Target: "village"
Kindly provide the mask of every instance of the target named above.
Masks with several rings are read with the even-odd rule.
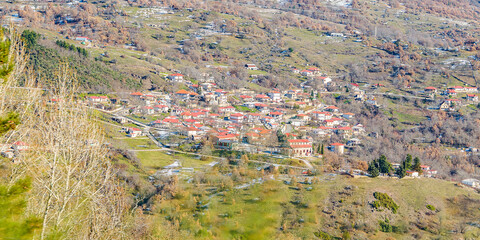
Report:
[[[365,126],[356,121],[354,113],[344,111],[336,106],[323,103],[321,99],[322,94],[333,94],[326,89],[338,83],[315,67],[304,70],[292,69],[300,75],[307,74],[310,80],[321,80],[325,87],[315,91],[306,81],[301,87],[282,91],[276,89],[266,92],[257,92],[247,89],[226,90],[218,88],[213,78],[205,76],[205,80],[194,83],[181,73],[172,73],[166,77],[169,82],[184,84],[185,87],[173,93],[155,92],[136,92],[125,94],[123,98],[110,98],[96,95],[86,96],[85,102],[90,106],[112,114],[111,119],[120,124],[133,123],[137,126],[124,126],[121,131],[128,137],[133,138],[141,136],[148,136],[160,147],[165,149],[199,153],[203,149],[210,148],[209,153],[213,150],[267,155],[274,161],[288,158],[298,160],[303,165],[294,167],[303,168],[305,173],[314,168],[315,163],[320,163],[325,150],[340,157],[347,157],[351,149],[361,147],[363,142],[375,137],[376,133],[366,131]],[[443,92],[427,86],[418,98],[437,98],[441,110],[454,111],[461,100],[453,100],[454,93],[465,94],[465,102],[475,102],[479,99],[472,96],[478,89],[471,87],[462,87],[457,86],[448,88]],[[350,83],[343,87],[350,89],[347,94],[357,101],[362,101],[375,107],[382,107],[376,101],[377,91],[381,84],[374,86],[361,86],[355,83]],[[438,172],[427,165],[421,165],[422,171],[406,171],[408,177],[435,177]],[[347,173],[353,176],[369,176],[365,169],[338,169],[339,173]],[[172,168],[181,166],[178,161],[166,167],[165,172],[172,173]],[[254,64],[245,64],[247,70],[259,70]],[[399,169],[400,163],[392,163],[393,170]]]

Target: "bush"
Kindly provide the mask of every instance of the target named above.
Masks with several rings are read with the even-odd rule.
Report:
[[[320,239],[325,240],[331,240],[340,239],[327,233],[322,231],[317,231],[319,232],[315,232],[314,235]]]
[[[379,221],[380,229],[383,232],[391,232],[393,231],[393,227],[390,224],[388,218],[384,221]]]
[[[395,214],[397,211],[399,207],[388,194],[384,193],[376,192],[373,195],[377,200],[372,203],[372,207],[373,207],[378,210],[382,207],[389,209]]]
[[[437,209],[432,205],[428,204],[427,203],[426,208],[432,211],[435,211]]]

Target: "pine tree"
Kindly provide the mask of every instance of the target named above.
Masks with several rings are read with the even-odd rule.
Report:
[[[323,144],[321,145],[320,154],[323,155],[324,155],[324,145]]]
[[[376,160],[375,160],[371,162],[370,163],[368,169],[368,174],[369,172],[370,176],[374,178],[379,176],[380,171],[378,169],[376,165]]]
[[[412,165],[412,170],[419,172],[420,175],[422,172],[420,159],[417,157],[415,157],[413,167]]]
[[[392,170],[393,169],[391,163],[389,163],[385,155],[381,155],[379,159],[377,161],[378,170],[382,173],[389,174]]]
[[[412,156],[409,154],[407,154],[407,156],[404,162],[403,161],[403,166],[405,170],[411,170],[412,168]]]
[[[403,166],[399,166],[401,167],[397,169],[396,172],[396,173],[400,179],[406,176],[406,170]]]

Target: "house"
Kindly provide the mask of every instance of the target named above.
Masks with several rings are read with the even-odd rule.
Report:
[[[321,70],[319,68],[315,67],[311,67],[307,69],[308,71],[312,72],[313,75],[317,75],[321,74]]]
[[[254,64],[245,64],[245,68],[249,70],[258,70],[257,66]]]
[[[347,146],[354,146],[359,145],[361,144],[361,140],[357,138],[353,138],[351,139],[347,142]]]
[[[141,130],[137,128],[128,128],[128,130],[126,132],[128,137],[132,137],[133,138],[139,136],[143,135],[142,134],[142,130]]]
[[[437,88],[430,86],[425,88],[424,87],[424,91],[427,93],[436,93],[437,92]]]
[[[296,68],[293,68],[292,70],[292,74],[293,73],[297,74],[300,73],[300,70]]]
[[[299,102],[296,102],[295,101],[294,106],[296,106],[301,109],[306,108],[307,105],[306,102],[298,101]]]
[[[328,148],[330,149],[330,151],[334,152],[340,155],[344,154],[344,147],[345,145],[341,143],[333,143],[331,144],[330,144]]]
[[[480,188],[480,180],[476,179],[465,179],[461,181],[461,183],[467,186],[475,188]]]
[[[264,112],[268,112],[268,105],[261,103],[255,103],[255,108],[263,113]]]
[[[312,119],[324,121],[324,120],[328,120],[332,118],[332,114],[328,112],[313,111],[311,114],[312,115]]]
[[[240,95],[240,98],[245,102],[249,102],[253,101],[253,97],[248,95]]]
[[[156,112],[163,113],[167,113],[169,109],[169,107],[165,105],[156,105],[153,107]]]
[[[335,132],[340,135],[341,135],[345,138],[348,138],[352,136],[353,132],[352,128],[347,126],[345,127],[339,127],[335,129]]]
[[[177,82],[182,82],[184,79],[184,75],[177,73],[173,73],[175,74],[170,74],[167,78],[172,81]]]
[[[313,72],[308,70],[302,70],[300,73],[301,75],[306,76],[313,76]]]
[[[28,150],[29,146],[25,142],[21,141],[18,141],[12,144],[12,146],[13,149],[20,151]]]
[[[219,107],[218,109],[219,113],[223,113],[223,114],[227,113],[231,113],[235,111],[235,108],[232,106],[228,106],[226,107]]]
[[[307,156],[311,156],[313,152],[312,146],[312,142],[310,140],[306,139],[287,139],[288,147],[284,149],[285,154],[289,156],[298,157]]]
[[[407,170],[406,173],[407,176],[414,177],[419,177],[419,172],[415,171]]]
[[[250,122],[255,122],[260,121],[261,117],[261,114],[255,113],[248,113],[246,117],[247,121]]]
[[[181,134],[188,137],[192,139],[194,139],[199,135],[202,130],[198,129],[198,128],[191,126],[189,127],[185,127],[181,132]]]
[[[446,91],[446,95],[452,96],[456,96],[457,94],[457,92],[453,89],[449,89]]]
[[[346,119],[350,119],[354,118],[354,115],[356,114],[352,113],[345,113],[341,116]]]
[[[93,40],[88,37],[84,36],[79,36],[75,38],[76,41],[89,42],[90,42]]]
[[[455,107],[460,105],[461,104],[460,100],[456,99],[446,99],[440,106],[439,108],[442,110],[451,110],[455,108]]]
[[[130,94],[133,98],[134,97],[139,98],[144,95],[140,92],[135,92]]]
[[[310,121],[311,118],[307,115],[305,114],[297,114],[297,119],[299,119],[303,121]]]
[[[88,101],[93,102],[101,102],[104,100],[98,96],[89,96],[87,97]]]
[[[127,119],[125,117],[119,116],[114,116],[113,115],[112,120],[117,122],[121,124],[123,124],[127,122]]]
[[[325,111],[334,112],[339,112],[339,108],[335,106],[331,106],[327,107],[324,109]]]
[[[262,94],[259,94],[255,96],[255,98],[257,101],[264,102],[269,101],[271,98],[266,95]]]
[[[213,140],[215,143],[215,147],[221,149],[232,149],[237,142],[238,142],[237,135],[233,134],[230,134],[220,133],[213,136]]]
[[[276,111],[275,112],[271,112],[267,115],[273,118],[278,119],[282,117],[283,115],[283,113]]]
[[[467,101],[471,101],[476,102],[478,101],[478,96],[473,94],[467,94],[466,97]]]
[[[358,124],[354,126],[353,125],[352,130],[354,135],[364,135],[366,131],[365,130],[364,126],[362,124]]]
[[[230,115],[230,120],[236,123],[242,123],[245,117],[243,114],[239,113],[235,113]]]
[[[153,114],[154,112],[154,108],[149,106],[145,106],[142,108],[142,112],[145,114]]]
[[[270,91],[267,95],[273,100],[271,101],[277,102],[281,100],[281,95],[279,91]]]
[[[186,98],[198,96],[198,94],[194,92],[188,91],[184,89],[182,89],[178,91],[177,90],[176,94],[178,97],[186,99],[184,98]]]
[[[322,77],[317,77],[317,79],[321,81],[325,86],[328,86],[332,84],[332,79],[330,77],[326,77],[320,76]]]

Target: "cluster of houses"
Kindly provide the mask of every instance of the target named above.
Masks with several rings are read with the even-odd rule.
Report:
[[[333,142],[326,149],[339,154],[344,154],[345,148],[354,147],[362,143],[362,138],[366,136],[364,126],[355,123],[355,114],[341,111],[338,107],[321,103],[317,98],[318,91],[307,91],[303,89],[291,89],[283,91],[274,89],[267,92],[259,93],[246,89],[240,89],[229,91],[218,88],[215,84],[207,79],[196,84],[186,84],[187,87],[173,93],[155,92],[145,93],[137,92],[131,93],[129,97],[115,102],[123,103],[126,107],[123,114],[141,116],[150,120],[148,124],[151,130],[181,136],[193,142],[211,141],[216,149],[237,149],[246,148],[252,151],[272,151],[295,157],[314,156],[318,152],[313,143],[320,139],[328,141],[332,135],[336,135],[343,139],[341,143]],[[103,96],[87,96],[86,101],[93,103],[100,103],[113,100]],[[143,131],[137,128],[129,128],[124,130],[127,136],[136,137],[142,135]],[[279,133],[283,134],[287,137],[277,142]],[[125,119],[115,117],[115,122],[124,123]],[[172,81],[182,74],[171,74]]]
[[[430,86],[425,88],[424,89],[424,93],[432,99],[438,94],[445,96],[446,98],[439,103],[438,109],[448,111],[453,111],[462,105],[474,103],[478,102],[478,95],[474,94],[478,92],[478,88],[476,87],[455,86],[449,87],[442,91],[434,87]]]

